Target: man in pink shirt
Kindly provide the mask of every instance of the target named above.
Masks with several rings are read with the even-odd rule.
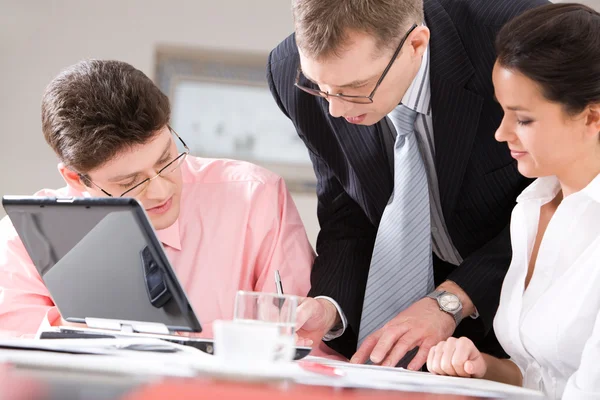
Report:
[[[58,168],[67,185],[59,190],[42,190],[36,194],[46,196],[121,196],[134,197],[141,202],[204,328],[203,336],[212,337],[211,323],[217,319],[231,319],[236,290],[275,291],[274,271],[279,269],[286,293],[306,296],[310,286],[309,277],[314,255],[295,205],[282,179],[265,169],[240,161],[203,159],[190,156],[183,140],[169,126],[170,108],[168,99],[142,72],[123,62],[93,60],[81,62],[67,69],[50,83],[42,100],[42,129],[46,140],[60,158]],[[34,336],[42,323],[61,324],[62,320],[46,288],[9,219],[0,220],[0,329],[17,336]]]

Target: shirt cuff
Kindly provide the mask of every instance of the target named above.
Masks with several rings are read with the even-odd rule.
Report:
[[[35,339],[40,339],[41,333],[48,331],[52,331],[55,323],[60,320],[61,316],[58,311],[57,307],[51,307],[47,312],[39,327],[35,336]]]
[[[318,296],[314,298],[319,300],[319,298],[327,300],[333,304],[337,311],[340,317],[341,323],[341,327],[340,324],[333,327],[330,331],[326,333],[322,340],[325,341],[330,341],[342,336],[345,331],[347,327],[347,319],[341,308],[336,301],[329,297],[325,296]]]

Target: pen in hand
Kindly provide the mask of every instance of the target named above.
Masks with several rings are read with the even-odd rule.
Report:
[[[276,286],[277,294],[281,296],[284,295],[283,290],[280,274],[278,270],[276,270],[275,273],[275,282]]]
[[[277,293],[280,297],[284,295],[283,288],[279,271],[275,269],[275,282]],[[279,297],[278,302],[278,306],[280,313],[282,308],[285,301],[285,299]]]

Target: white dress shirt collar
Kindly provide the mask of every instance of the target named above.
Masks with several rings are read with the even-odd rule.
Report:
[[[423,55],[421,65],[418,72],[405,94],[402,100],[402,104],[411,109],[423,115],[430,115],[431,111],[431,91],[430,86],[429,45]]]
[[[545,203],[554,199],[561,189],[560,183],[556,176],[545,176],[537,179],[518,196],[517,201],[519,203],[532,200],[539,201]],[[600,173],[582,190],[581,189],[580,194],[588,196],[593,200],[600,203]]]

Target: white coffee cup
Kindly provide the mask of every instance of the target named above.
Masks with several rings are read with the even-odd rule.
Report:
[[[218,320],[213,323],[214,335],[214,355],[221,361],[227,364],[244,365],[267,364],[280,361],[290,361],[293,357],[295,350],[293,338],[280,334],[280,328],[275,324],[256,321],[228,321]]]

